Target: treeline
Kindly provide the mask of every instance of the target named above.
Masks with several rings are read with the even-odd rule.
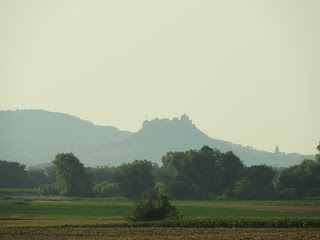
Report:
[[[30,169],[26,170],[26,166],[17,162],[8,161],[0,160],[0,188],[35,188],[42,184],[53,184],[56,180],[56,175],[55,171],[53,167],[49,167],[44,170],[39,168],[40,169]]]
[[[200,150],[190,150],[183,152],[168,152],[162,159],[162,166],[160,167],[156,164],[146,160],[135,160],[130,163],[123,164],[118,167],[94,167],[85,168],[78,158],[71,153],[63,153],[57,154],[50,167],[44,169],[25,169],[26,166],[15,162],[0,161],[0,188],[10,188],[39,187],[39,195],[56,195],[90,197],[119,197],[136,198],[148,190],[152,190],[169,195],[174,199],[217,199],[246,200],[299,199],[309,197],[320,197],[320,154],[316,154],[316,160],[304,160],[301,164],[280,170],[264,165],[246,167],[238,157],[231,152],[224,153],[204,145]],[[317,148],[320,153],[320,145]]]

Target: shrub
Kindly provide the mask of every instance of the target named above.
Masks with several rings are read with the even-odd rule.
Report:
[[[163,219],[177,219],[179,218],[179,214],[176,208],[177,207],[172,206],[170,202],[169,203],[170,198],[166,195],[159,194],[158,197],[157,206],[157,210],[158,220]]]
[[[160,193],[157,197],[154,192],[148,191],[147,191],[138,198],[135,202],[135,208],[131,220],[136,221],[152,221],[168,219],[177,219],[179,218],[179,214],[176,208],[170,204],[169,199],[169,197]]]

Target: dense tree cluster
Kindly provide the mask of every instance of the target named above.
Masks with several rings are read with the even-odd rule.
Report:
[[[124,197],[136,199],[144,193],[149,190],[168,195],[176,199],[235,199],[244,200],[275,199],[299,199],[307,197],[320,197],[320,145],[319,143],[315,160],[304,160],[301,164],[282,169],[274,169],[268,166],[260,165],[246,167],[238,157],[231,152],[224,153],[204,145],[200,150],[190,150],[183,152],[168,152],[162,159],[162,166],[160,167],[156,164],[146,160],[135,160],[130,163],[123,164],[118,167],[95,167],[85,168],[78,158],[71,153],[63,153],[57,154],[50,167],[43,169],[26,169],[25,165],[16,162],[0,161],[0,188],[15,188],[40,187],[40,194],[49,195],[104,197]]]
[[[319,158],[317,161],[309,160],[304,160],[301,164],[292,166],[281,171],[278,178],[277,189],[277,193],[276,191],[277,198],[286,200],[302,198],[307,196],[312,197],[320,196],[320,163]]]
[[[26,166],[22,164],[16,162],[0,160],[0,188],[32,188],[37,187],[41,184],[47,184],[55,182],[55,173],[52,168],[48,168],[44,170],[42,169],[32,169],[26,170]]]
[[[175,198],[182,198],[194,196],[202,196],[207,197],[211,195],[217,196],[222,194],[225,189],[234,185],[236,181],[240,179],[245,174],[245,167],[238,157],[231,152],[223,154],[219,150],[213,149],[207,146],[203,146],[200,150],[191,150],[184,152],[169,152],[164,156],[162,158],[163,166],[174,170],[174,175],[167,183],[169,193]]]
[[[119,187],[124,194],[129,198],[135,198],[139,196],[149,189],[153,189],[155,185],[155,177],[152,173],[152,162],[145,160],[136,160],[132,163],[123,164],[115,171],[115,181],[119,183]]]
[[[272,199],[274,190],[273,178],[275,173],[273,169],[270,167],[262,165],[252,166],[246,169],[246,173],[243,178],[236,182],[233,187],[226,189],[223,195],[223,197],[227,199],[252,200]]]

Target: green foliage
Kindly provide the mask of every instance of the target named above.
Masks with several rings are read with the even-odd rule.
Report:
[[[235,183],[244,176],[245,172],[245,168],[243,164],[239,158],[235,155],[234,155],[232,151],[229,151],[222,155],[221,170],[221,175],[220,173],[221,179],[221,188],[222,192],[223,190],[228,188],[234,186]]]
[[[290,167],[281,171],[279,175],[277,186],[277,194],[280,199],[284,199],[282,193],[290,191],[293,192],[293,188],[295,193],[290,195],[294,198],[301,198],[309,196],[316,196],[317,192],[316,190],[320,185],[320,161],[304,160],[301,164]]]
[[[295,188],[284,188],[286,189],[276,191],[275,194],[275,198],[281,200],[291,200],[298,199],[299,197],[297,193]]]
[[[207,146],[203,146],[199,151],[189,150],[187,153],[189,162],[187,171],[187,175],[189,178],[191,185],[195,191],[201,195],[205,195],[211,193],[209,192],[218,193],[219,191],[219,183],[220,171],[219,166],[222,159],[222,155],[220,151],[211,149]]]
[[[162,220],[163,219],[178,219],[182,217],[178,215],[180,214],[179,213],[176,207],[171,205],[169,196],[161,194],[158,194],[157,208],[158,214],[158,219]]]
[[[41,184],[43,184],[47,183],[48,180],[46,175],[45,170],[39,169],[32,169],[27,171],[27,180],[28,178],[27,185],[29,187],[37,187]]]
[[[93,188],[93,195],[97,197],[117,197],[121,196],[120,188],[118,183],[100,182],[102,183],[96,184]]]
[[[315,187],[317,188],[312,188],[308,190],[306,195],[310,197],[319,197],[320,195],[320,187]]]
[[[262,165],[252,166],[247,169],[246,177],[244,177],[236,183],[234,187],[226,189],[223,195],[226,199],[232,199],[253,200],[272,199],[274,192],[274,187],[273,183],[274,171],[271,167],[269,167]]]
[[[26,166],[17,162],[12,162],[0,160],[0,187],[5,187],[12,188],[23,187],[30,188],[37,187],[42,184],[50,183],[50,182],[45,170],[39,169],[35,169],[25,170]]]
[[[158,196],[159,197],[155,196],[154,192],[148,191],[143,194],[134,202],[135,206],[135,207],[132,218],[130,218],[134,221],[153,221],[167,219],[178,219],[179,217],[178,211],[177,211],[176,207],[172,206],[169,201],[169,197],[161,194],[158,194]]]
[[[136,160],[131,163],[123,164],[116,169],[115,174],[115,180],[118,184],[123,194],[125,194],[128,198],[133,199],[139,196],[148,190],[154,189],[155,183],[155,177],[152,173],[152,162],[145,160]]]
[[[43,184],[45,185],[40,185],[39,190],[39,194],[45,196],[54,196],[54,195],[56,196],[60,194],[60,189],[58,185],[56,184]]]
[[[8,197],[9,196],[36,196],[39,192],[38,188],[0,188],[0,195]]]
[[[163,167],[145,160],[136,160],[131,163],[123,164],[119,167],[108,167],[84,168],[83,164],[71,153],[57,154],[52,166],[45,169],[33,169],[25,170],[25,166],[16,162],[0,161],[0,187],[40,187],[40,195],[86,196],[109,197],[125,196],[131,199],[136,198],[148,189],[152,189],[163,194],[167,194],[176,199],[249,199],[256,200],[273,198],[287,200],[309,198],[320,198],[320,142],[317,148],[316,160],[305,160],[300,164],[284,169],[276,169],[279,173],[275,179],[275,169],[262,165],[246,168],[238,157],[231,152],[222,153],[205,145],[199,150],[191,150],[183,152],[168,152],[162,159]],[[96,183],[93,187],[92,182]],[[276,181],[276,189],[274,186]]]
[[[169,192],[168,185],[164,183],[160,182],[156,182],[155,187],[155,192],[159,194],[160,192],[160,194],[169,195]]]
[[[162,159],[163,166],[174,170],[175,174],[168,183],[168,188],[172,197],[181,199],[192,196],[203,196],[208,198],[210,196],[216,196],[222,193],[225,189],[225,188],[233,186],[244,174],[244,166],[240,159],[231,152],[223,153],[216,149],[212,149],[208,146],[204,146],[199,150],[191,150],[184,152],[168,152]]]
[[[174,170],[171,168],[169,168],[164,166],[158,167],[160,166],[156,163],[152,163],[153,167],[152,170],[152,174],[155,176],[156,182],[163,183],[164,183],[172,179],[174,175]]]
[[[90,167],[86,168],[87,171],[89,175],[91,175],[93,179],[93,183],[98,183],[107,182],[111,183],[114,182],[114,172],[116,168],[114,167],[103,166],[99,166],[94,168]]]
[[[130,219],[134,221],[151,221],[158,220],[157,218],[156,201],[156,197],[149,191],[147,191],[137,198],[134,203],[135,207],[134,212],[133,210],[133,215]]]
[[[56,155],[55,160],[53,160],[54,169],[55,169],[57,177],[57,186],[61,189],[60,194],[66,196],[90,196],[92,187],[92,182],[91,178],[87,173],[83,165],[78,158],[71,153],[61,153]]]
[[[317,161],[320,162],[320,141],[318,147],[317,145],[317,150],[318,152],[315,156]]]
[[[56,172],[54,166],[49,166],[51,167],[47,167],[45,170],[45,171],[47,178],[47,182],[48,184],[52,184],[56,182],[57,180]]]
[[[291,188],[296,188],[298,185],[299,181],[297,171],[298,173],[298,165],[296,165],[282,170],[279,174],[277,186],[279,190],[281,190]]]
[[[25,169],[26,166],[17,162],[8,161],[0,160],[0,187],[6,187],[10,188],[19,187],[25,187],[26,185],[27,179],[27,175]]]
[[[184,199],[194,194],[194,192],[192,188],[184,181],[175,180],[171,180],[171,181],[167,183],[167,188],[172,198],[177,199]]]
[[[174,170],[175,174],[171,177],[167,183],[167,188],[173,198],[182,199],[200,197],[214,198],[222,193],[222,199],[271,199],[275,198],[280,199],[300,199],[306,197],[319,197],[320,175],[320,142],[317,149],[316,161],[309,160],[305,160],[300,164],[282,170],[276,175],[276,171],[270,167],[262,165],[245,168],[240,159],[231,152],[221,153],[217,150],[213,150],[207,146],[203,146],[199,151],[195,150],[191,150],[184,152],[169,152],[162,158],[163,166]],[[276,189],[273,182],[277,182]]]

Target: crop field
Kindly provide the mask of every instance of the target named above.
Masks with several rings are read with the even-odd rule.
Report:
[[[222,240],[248,239],[255,240],[274,240],[279,239],[283,240],[320,239],[320,229],[296,229],[298,228],[288,229],[278,228],[274,229],[264,228],[260,229],[254,228],[32,228],[30,229],[0,229],[0,239],[8,240],[47,239],[101,239],[140,240],[144,239],[155,240],[160,240],[164,239],[169,240],[209,239]]]
[[[2,196],[0,202],[0,239],[320,239],[320,200],[290,201],[170,201],[184,217],[181,221],[166,221],[147,223],[133,223],[126,220],[134,208],[132,202],[121,199],[79,199],[59,197],[19,196],[10,195],[9,197]]]
[[[118,220],[124,220],[130,215],[134,207],[132,202],[124,200],[96,199],[80,199],[75,201],[71,199],[59,199],[53,198],[51,202],[50,199],[15,198],[17,199],[4,200],[0,201],[0,219],[58,219],[62,220],[91,219]],[[265,201],[261,202],[257,201],[195,201],[172,201],[173,204],[185,218],[277,218],[304,218],[309,217],[316,218],[320,217],[320,208],[319,200],[310,200],[308,201]]]

